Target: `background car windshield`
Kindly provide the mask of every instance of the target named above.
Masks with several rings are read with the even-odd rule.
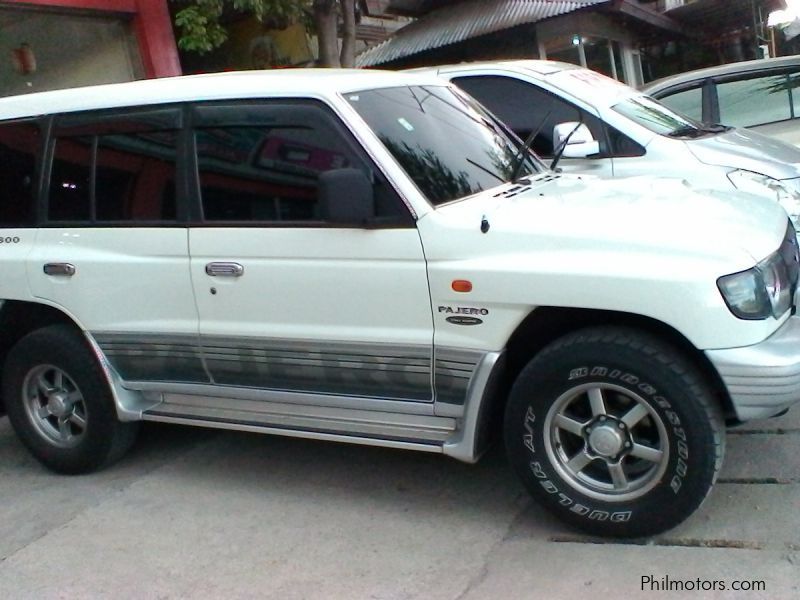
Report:
[[[658,101],[647,96],[637,96],[623,101],[613,106],[613,110],[654,132],[663,135],[667,135],[688,129],[701,129],[702,125],[696,121],[669,108]]]
[[[415,86],[379,89],[347,94],[346,98],[373,130],[431,203],[435,205],[471,195],[509,181],[514,174],[518,145],[475,106],[466,99],[449,88],[441,86]],[[522,176],[534,173],[540,169],[529,154],[517,175]]]

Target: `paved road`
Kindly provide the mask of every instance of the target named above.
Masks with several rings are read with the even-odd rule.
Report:
[[[305,598],[382,599],[577,598],[592,594],[639,598],[684,596],[641,590],[641,576],[686,581],[764,580],[766,593],[694,593],[694,597],[743,598],[800,598],[800,409],[778,419],[757,423],[730,435],[725,470],[709,501],[681,527],[645,544],[606,543],[576,534],[537,509],[514,478],[498,447],[474,467],[433,455],[257,435],[163,426],[146,426],[134,452],[116,466],[93,476],[65,477],[49,474],[31,459],[16,440],[5,417],[0,418],[0,599],[103,598],[167,599],[186,598],[271,598],[285,600]]]

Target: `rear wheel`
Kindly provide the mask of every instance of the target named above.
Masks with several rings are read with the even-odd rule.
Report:
[[[701,375],[675,349],[652,336],[631,329],[607,327],[578,331],[552,343],[526,366],[512,388],[505,416],[505,438],[510,460],[534,497],[563,519],[593,534],[632,537],[651,535],[675,526],[692,513],[709,493],[721,465],[724,442],[724,426],[721,413]]]
[[[36,330],[19,341],[9,352],[4,371],[3,390],[8,416],[19,438],[39,461],[52,470],[62,473],[87,473],[119,459],[135,440],[138,423],[122,423],[117,419],[115,405],[105,377],[87,343],[78,332],[64,325],[55,325]]]

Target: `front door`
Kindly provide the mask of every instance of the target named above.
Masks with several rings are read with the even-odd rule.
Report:
[[[201,343],[207,367],[216,385],[297,393],[313,404],[323,396],[367,400],[431,401],[432,316],[421,240],[409,211],[333,112],[322,103],[309,100],[196,105],[192,117],[198,176],[197,225],[190,230],[191,271],[200,318]],[[344,168],[360,168],[373,179],[377,219],[372,223],[335,224],[327,221],[318,206],[317,181],[322,172]]]

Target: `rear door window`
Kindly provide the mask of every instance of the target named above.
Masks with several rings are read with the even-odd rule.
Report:
[[[797,74],[782,73],[778,74],[774,73],[732,81],[717,82],[716,86],[721,124],[745,127],[786,120],[797,117],[794,97],[800,94],[795,88],[800,82]]]
[[[52,164],[48,197],[48,221],[101,224],[139,224],[173,222],[177,219],[176,200],[176,186],[178,135],[181,111],[176,108],[133,112],[129,114],[102,114],[95,116],[82,115],[59,117],[56,122]]]

